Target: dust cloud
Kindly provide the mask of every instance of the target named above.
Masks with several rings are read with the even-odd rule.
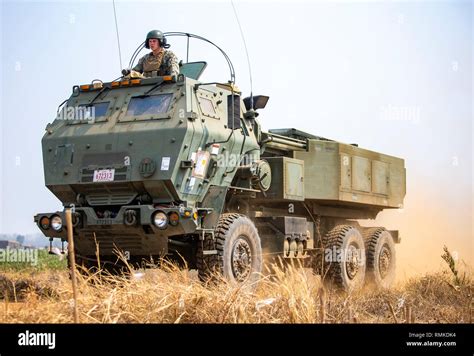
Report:
[[[375,221],[374,220],[360,222],[365,225],[385,226],[388,230],[398,230],[402,239],[401,244],[396,245],[397,261],[397,278],[398,282],[417,276],[441,270],[447,270],[447,266],[441,258],[445,244],[457,260],[460,268],[474,266],[473,201],[472,191],[466,189],[466,194],[449,195],[446,190],[442,190],[434,186],[424,186],[413,185],[407,191],[404,208],[399,210],[387,210],[380,213]]]

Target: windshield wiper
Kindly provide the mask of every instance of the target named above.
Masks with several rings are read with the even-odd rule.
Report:
[[[164,81],[162,78],[161,81],[156,84],[151,88],[143,94],[136,97],[141,98],[142,98],[150,96],[150,93],[154,91],[156,89],[165,82]]]
[[[98,93],[91,101],[91,102],[86,105],[86,107],[90,107],[93,106],[94,101],[104,92],[105,92],[106,89],[110,89],[109,87],[105,86],[98,92]]]

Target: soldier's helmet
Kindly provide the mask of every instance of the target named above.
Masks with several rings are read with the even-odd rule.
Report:
[[[161,31],[157,30],[153,30],[149,32],[148,31],[145,42],[145,46],[148,50],[150,48],[149,45],[149,39],[158,39],[159,43],[160,43],[160,47],[168,48],[169,47],[167,44],[166,38]]]

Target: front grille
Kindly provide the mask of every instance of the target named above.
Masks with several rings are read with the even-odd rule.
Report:
[[[123,205],[130,204],[136,197],[138,193],[135,190],[132,183],[108,182],[104,182],[102,183],[78,184],[72,186],[72,189],[77,193],[84,195],[90,206],[111,205]]]
[[[90,195],[86,195],[86,199],[90,206],[112,205],[126,205],[131,203],[137,194],[135,193],[128,193],[123,194],[106,194]]]

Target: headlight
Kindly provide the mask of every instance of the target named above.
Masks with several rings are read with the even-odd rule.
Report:
[[[51,222],[51,227],[56,231],[60,231],[62,228],[62,220],[59,216],[55,215],[57,216],[52,217]]]
[[[165,229],[167,227],[168,223],[168,219],[166,214],[160,211],[158,212],[156,212],[153,217],[153,222],[155,225],[156,226],[161,229]]]

